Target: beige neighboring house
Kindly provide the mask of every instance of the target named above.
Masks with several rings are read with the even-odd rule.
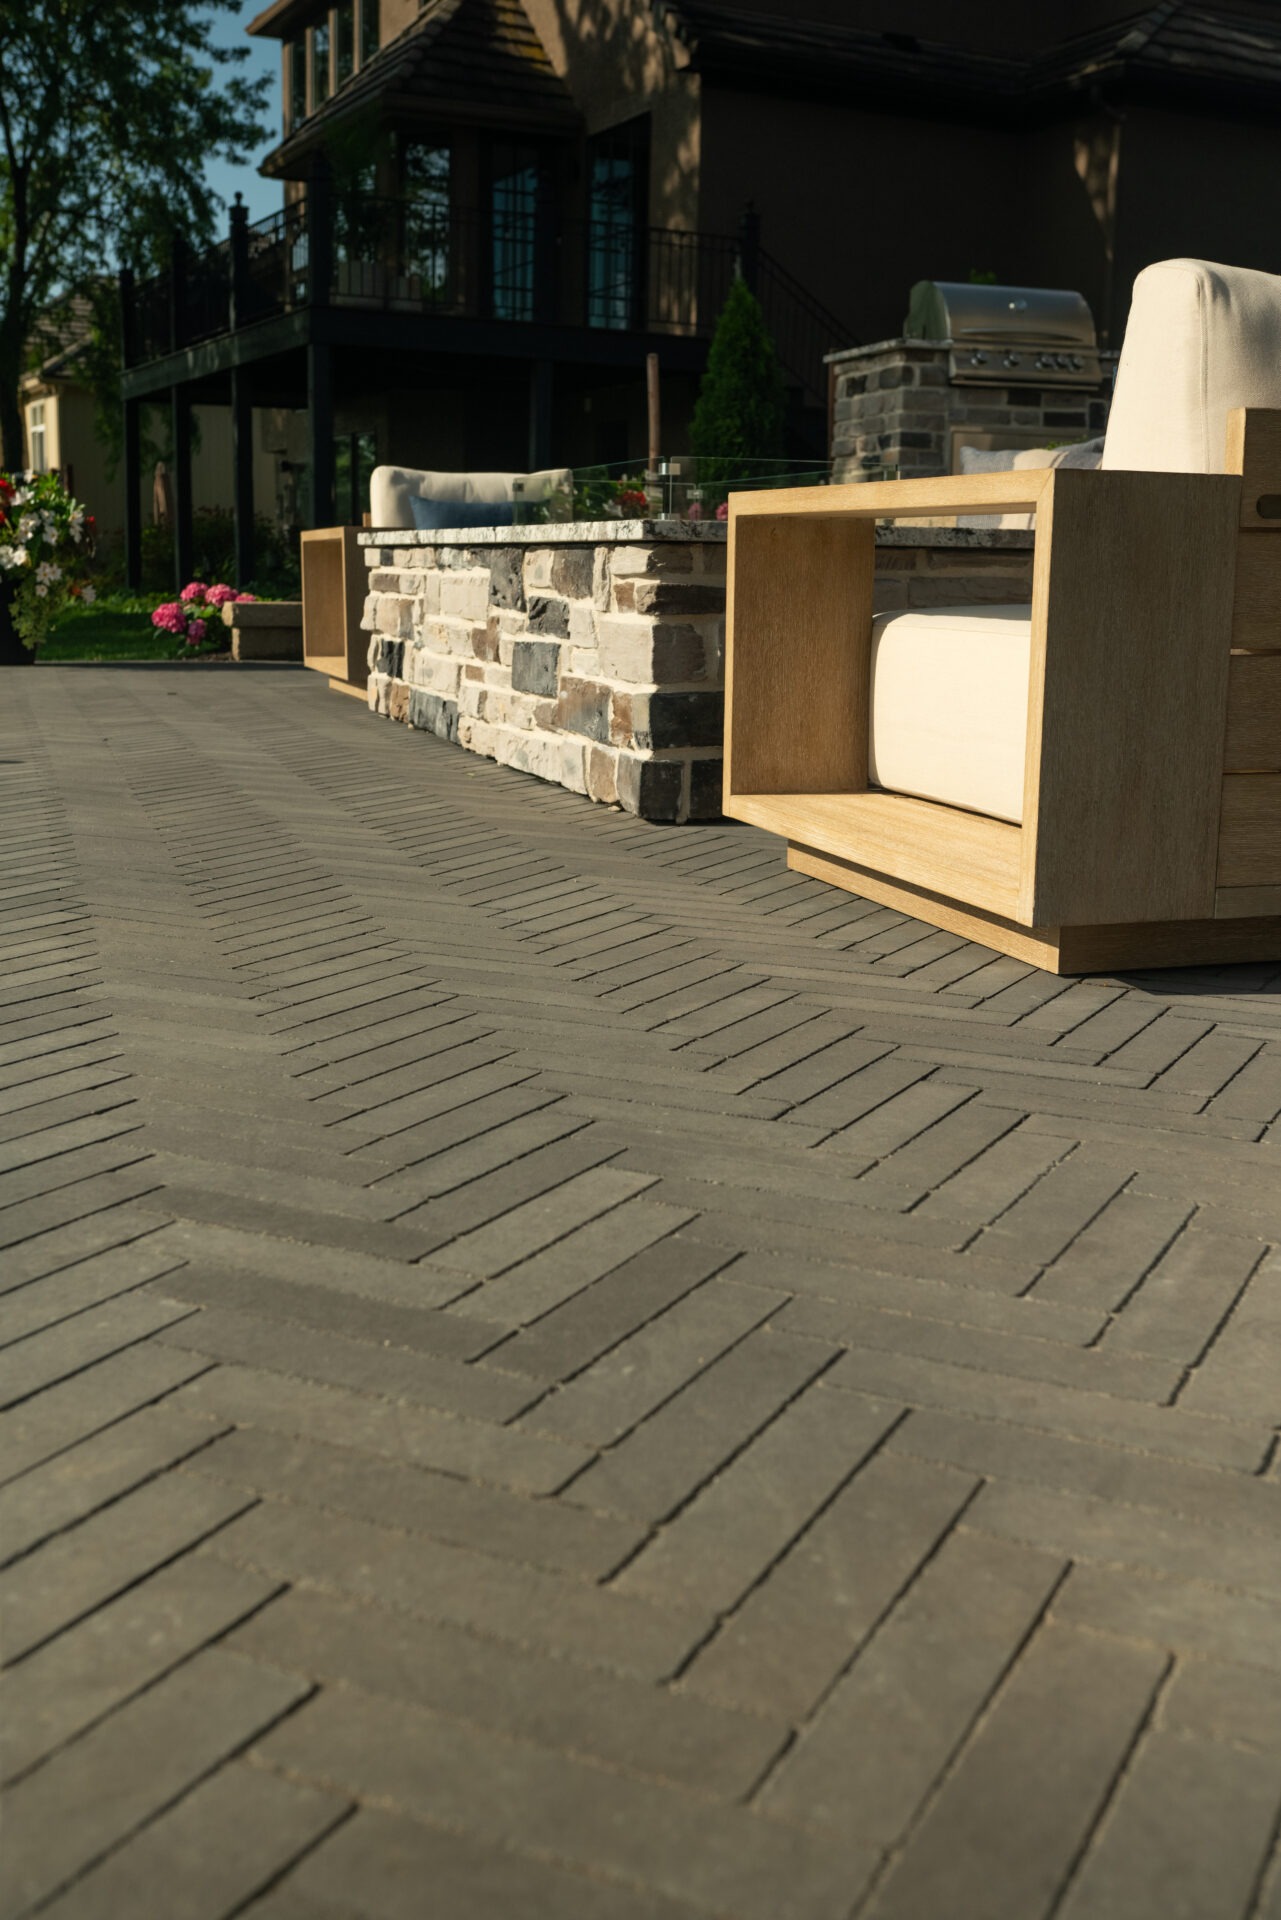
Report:
[[[121,530],[124,522],[124,467],[110,473],[109,451],[97,434],[95,396],[88,382],[85,362],[91,330],[88,303],[77,299],[59,330],[60,344],[24,376],[22,387],[26,467],[38,472],[57,471],[73,494],[95,516],[101,533]],[[195,509],[232,509],[232,456],[230,416],[224,407],[194,407],[192,498]],[[282,486],[287,492],[289,461],[282,463],[277,449],[302,438],[300,429],[290,435],[277,414],[263,412],[254,422],[254,485],[258,511],[269,514],[279,506]],[[149,469],[140,478],[141,513],[145,523],[155,519],[153,475]]]

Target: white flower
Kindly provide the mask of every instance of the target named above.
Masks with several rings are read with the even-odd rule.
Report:
[[[47,596],[49,588],[45,583],[37,584],[35,591],[38,597],[43,597]]]
[[[92,604],[96,599],[96,589],[91,585],[86,585],[83,589],[81,597],[84,604]]]
[[[37,566],[36,575],[42,591],[62,578],[62,569],[53,562],[42,562]]]
[[[3,554],[6,566],[13,570],[29,565],[29,554],[27,548],[19,543],[0,550]]]
[[[25,487],[18,487],[13,494],[11,504],[15,507],[19,507],[27,503],[30,497],[30,491]]]
[[[17,535],[20,542],[26,543],[39,537],[40,533],[40,516],[36,514],[27,514],[22,517],[17,528]]]

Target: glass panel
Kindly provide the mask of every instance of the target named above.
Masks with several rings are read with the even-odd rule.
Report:
[[[351,293],[368,293],[376,289],[362,271],[385,263],[389,242],[386,204],[376,199],[377,163],[375,157],[356,162],[341,148],[333,160],[334,253],[338,267],[358,270],[339,273],[339,290]]]
[[[334,10],[335,52],[335,86],[339,87],[353,74],[355,59],[355,33],[354,0],[345,0]]]
[[[306,50],[304,38],[288,43],[287,51],[288,63],[288,124],[291,129],[300,125],[306,117],[307,110],[306,91]]]
[[[447,146],[408,142],[403,149],[401,174],[403,221],[401,241],[403,274],[418,280],[417,297],[442,305],[449,297],[451,186],[451,149]]]
[[[536,253],[536,221],[539,193],[539,173],[536,155],[528,148],[501,146],[494,150],[494,169],[491,193],[492,240],[492,301],[494,318],[524,322],[534,317]]]
[[[621,330],[636,324],[640,281],[638,248],[643,230],[644,199],[648,164],[648,125],[643,118],[609,130],[589,141],[588,325]]]
[[[379,0],[360,0],[360,61],[363,66],[377,53],[380,42],[380,9]]]
[[[327,20],[314,26],[311,30],[312,66],[312,110],[314,111],[328,99],[330,92],[330,32]]]

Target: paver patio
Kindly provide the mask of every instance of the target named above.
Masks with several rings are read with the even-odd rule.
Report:
[[[0,1040],[0,1535],[4,1556],[5,1919],[38,1910],[60,1920],[698,1920],[1277,1920],[1281,1913],[1281,1492],[1274,1455],[1281,1377],[1281,967],[1061,981],[787,873],[777,843],[739,827],[652,828],[371,718],[307,674],[190,669],[9,673],[0,710],[5,975]]]

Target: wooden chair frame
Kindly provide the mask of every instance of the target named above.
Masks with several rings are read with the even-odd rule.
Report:
[[[304,665],[328,675],[330,689],[366,699],[368,637],[362,630],[361,621],[368,588],[368,571],[359,541],[360,529],[344,525],[301,532],[301,583]]]
[[[1239,411],[1229,417],[1227,473],[1220,476],[1051,469],[736,495],[730,501],[724,813],[784,836],[789,866],[1056,972],[1281,957],[1281,412]],[[1021,825],[868,787],[869,670],[876,520],[1031,509],[1036,513],[1025,789]]]

